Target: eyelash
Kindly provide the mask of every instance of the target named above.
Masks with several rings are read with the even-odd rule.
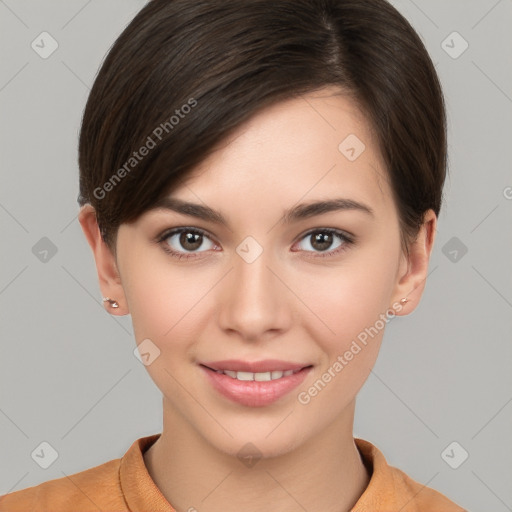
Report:
[[[169,248],[169,245],[165,243],[167,239],[174,235],[184,233],[182,232],[198,234],[210,239],[212,238],[203,230],[199,228],[192,228],[182,227],[165,231],[156,237],[156,242],[161,245],[164,251],[170,255],[170,256],[179,260],[184,259],[196,258],[198,253],[191,252],[189,253],[183,253],[175,251]],[[306,252],[312,252],[316,255],[312,257],[327,257],[337,255],[348,249],[348,247],[355,243],[355,237],[351,236],[340,230],[333,228],[315,228],[302,235],[302,237],[298,240],[300,241],[316,233],[327,233],[336,235],[343,241],[342,245],[335,249],[330,251],[321,252],[305,251]],[[199,251],[203,252],[207,251]]]

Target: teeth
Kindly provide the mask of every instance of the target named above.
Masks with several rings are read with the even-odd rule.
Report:
[[[257,381],[268,381],[272,380],[272,372],[265,372],[263,373],[254,373],[254,380]]]
[[[256,375],[250,372],[236,372],[236,379],[239,380],[246,381],[250,381],[254,380],[254,376]]]
[[[217,370],[218,373],[223,373],[232,378],[243,381],[267,381],[274,380],[291,375],[295,372],[292,370],[280,371],[264,372],[256,373],[239,371],[239,372],[228,370],[222,370],[224,371]]]

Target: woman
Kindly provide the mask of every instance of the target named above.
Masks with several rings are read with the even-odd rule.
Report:
[[[406,20],[385,0],[229,0],[151,0],[125,29],[111,49],[95,81],[84,112],[79,146],[81,226],[94,254],[104,304],[113,315],[131,314],[140,358],[163,395],[163,432],[136,440],[123,458],[1,497],[0,511],[41,510],[261,511],[454,511],[464,510],[436,491],[423,486],[389,464],[372,443],[353,437],[355,399],[376,360],[386,325],[395,317],[413,312],[424,290],[441,202],[446,169],[445,105],[436,72],[420,39]]]

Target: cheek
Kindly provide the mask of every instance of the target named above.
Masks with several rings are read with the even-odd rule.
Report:
[[[394,282],[392,278],[393,269],[379,265],[368,266],[361,264],[342,267],[334,271],[318,273],[312,278],[308,276],[306,282],[306,288],[302,295],[307,297],[307,303],[312,305],[312,309],[324,323],[324,328],[335,337],[346,337],[356,334],[358,330],[375,322],[381,313],[385,313],[391,305],[389,302],[392,295]]]
[[[377,356],[379,345],[385,328],[391,317],[385,315],[391,306],[391,298],[394,290],[396,267],[399,255],[396,243],[382,243],[370,247],[355,251],[338,266],[329,268],[318,268],[313,272],[310,267],[296,282],[301,284],[295,291],[311,309],[303,316],[303,325],[328,357],[330,365],[340,355],[351,349],[352,344],[356,339],[363,348],[354,359],[360,364],[366,366],[373,364]]]
[[[180,334],[186,326],[196,321],[201,301],[207,291],[213,284],[206,282],[209,274],[202,272],[202,283],[199,283],[197,277],[198,273],[167,261],[159,256],[151,259],[138,258],[134,256],[127,266],[127,279],[122,282],[127,295],[136,339],[138,343],[143,339],[148,338],[154,341],[161,349],[172,340],[178,340],[184,338]]]
[[[307,301],[316,315],[308,314],[303,324],[310,338],[314,340],[324,355],[315,378],[302,387],[298,402],[304,406],[311,417],[321,417],[327,423],[336,417],[355,397],[366,380],[377,359],[385,328],[392,317],[386,315],[389,306],[388,302],[392,289],[391,271],[382,265],[366,266],[362,257],[358,264],[338,268],[335,280],[331,271],[323,277],[309,280],[310,288]]]
[[[129,299],[134,334],[137,344],[148,338],[156,346],[159,353],[153,348],[158,355],[152,362],[145,367],[150,377],[163,394],[170,399],[176,409],[182,409],[186,403],[190,408],[195,406],[184,387],[188,375],[182,371],[189,358],[192,363],[191,350],[203,326],[201,322],[201,311],[202,299],[211,285],[198,286],[198,274],[168,263],[146,262],[141,259],[132,260],[133,268],[128,282],[124,286]],[[186,389],[193,394],[198,393],[189,382]],[[203,273],[201,278],[203,283],[208,279],[208,274]]]

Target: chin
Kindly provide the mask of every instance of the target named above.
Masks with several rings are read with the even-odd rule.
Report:
[[[253,427],[235,429],[237,431],[230,430],[234,437],[231,437],[222,430],[221,436],[213,435],[210,431],[204,436],[208,443],[220,451],[232,457],[236,457],[240,459],[243,464],[251,460],[268,459],[285,455],[297,448],[305,441],[303,429],[301,433],[294,436],[289,428],[282,428],[280,433],[277,431],[280,427],[273,431],[275,425],[271,428],[257,428]],[[249,468],[251,464],[246,464]]]

